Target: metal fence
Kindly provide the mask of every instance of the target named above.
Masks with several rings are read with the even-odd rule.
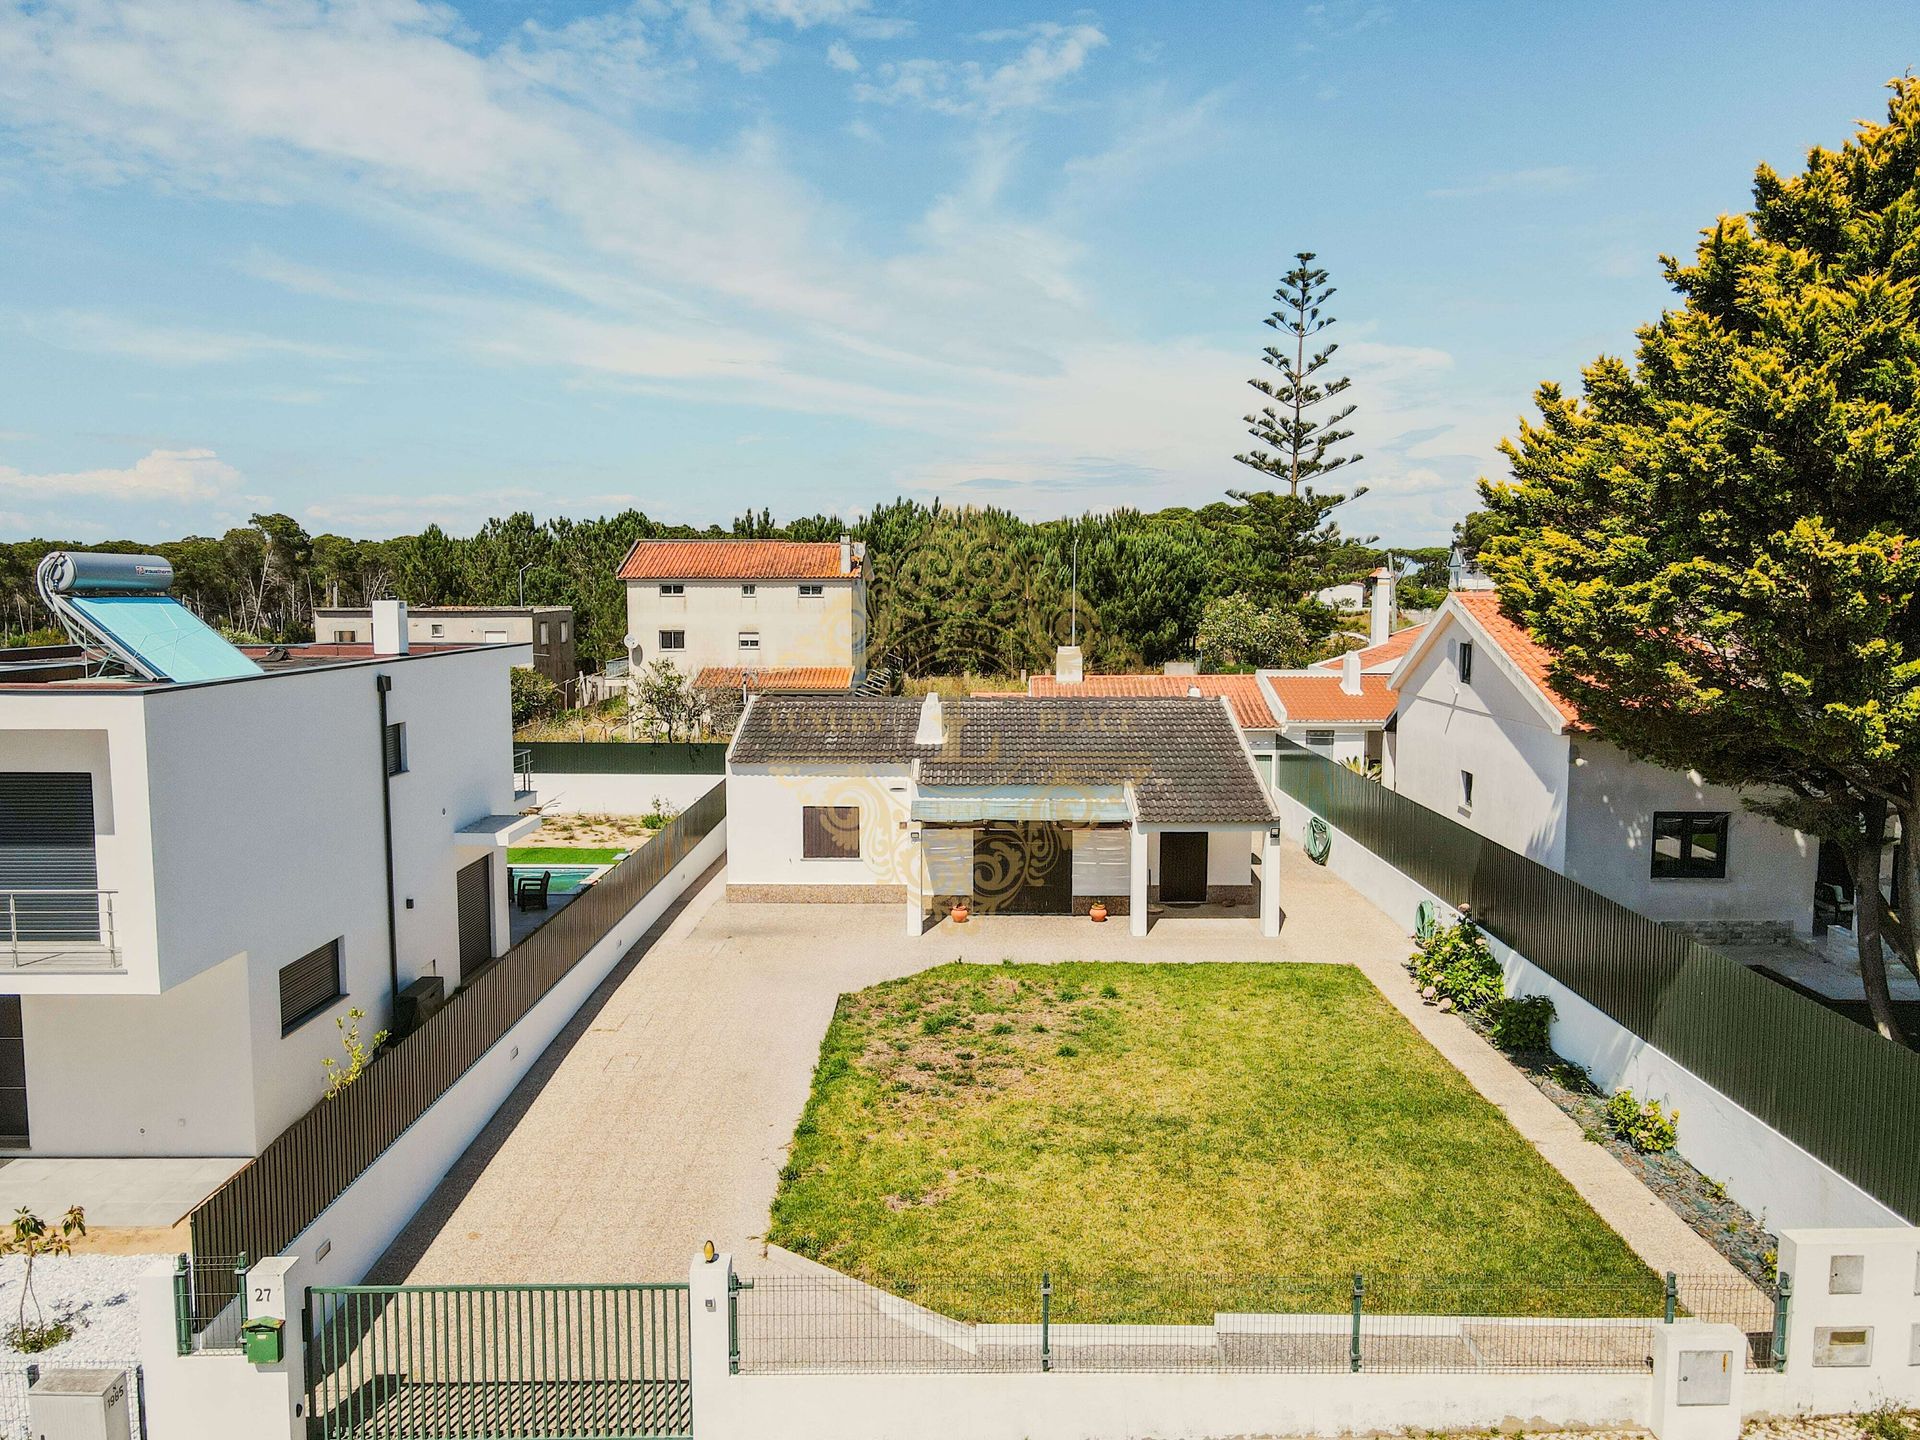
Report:
[[[1275,787],[1431,892],[1457,906],[1469,904],[1482,927],[1616,1021],[1900,1214],[1920,1220],[1920,1054],[1886,1040],[1674,929],[1662,926],[1346,768],[1282,740],[1275,769]]]
[[[247,1318],[247,1274],[250,1264],[248,1256],[177,1255],[173,1283],[177,1352],[183,1356],[198,1352],[236,1351],[241,1348],[241,1329]]]
[[[521,741],[516,749],[526,753],[532,773],[561,774],[724,774],[727,746],[725,742],[636,742],[588,741]]]
[[[691,1379],[687,1285],[680,1284],[581,1284],[315,1288],[310,1291],[305,1321],[309,1436],[322,1440],[490,1440],[494,1437],[607,1437],[612,1440],[691,1435]]]
[[[1684,1317],[1736,1324],[1748,1335],[1749,1368],[1772,1368],[1785,1321],[1785,1299],[1730,1275],[1653,1277],[1627,1284],[1495,1282],[1487,1279],[1377,1276],[1259,1277],[1040,1274],[1021,1276],[947,1277],[873,1285],[845,1276],[765,1276],[737,1284],[730,1321],[738,1373],[1158,1372],[1333,1373],[1416,1373],[1640,1371],[1650,1367],[1654,1326]]]
[[[190,1215],[194,1255],[278,1255],[678,865],[725,817],[724,786],[716,786],[453,997],[415,1032],[382,1053],[353,1084],[309,1110]]]

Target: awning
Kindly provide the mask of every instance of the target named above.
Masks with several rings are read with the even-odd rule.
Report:
[[[1004,786],[990,788],[942,787],[922,788],[910,806],[911,819],[930,823],[963,824],[986,821],[1016,821],[1073,824],[1124,824],[1131,818],[1122,786],[1061,788],[1042,786]]]
[[[456,845],[489,848],[497,846],[509,846],[538,827],[542,821],[539,815],[513,815],[491,814],[475,820],[455,831],[454,838]]]

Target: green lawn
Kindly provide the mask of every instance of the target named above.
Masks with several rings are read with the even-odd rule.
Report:
[[[516,866],[571,864],[603,865],[612,863],[628,851],[617,848],[605,848],[558,846],[529,846],[525,847],[508,847],[508,864]]]
[[[1061,1320],[1205,1321],[1215,1309],[1344,1311],[1355,1271],[1368,1275],[1369,1309],[1448,1313],[1658,1313],[1660,1283],[1557,1173],[1353,968],[1335,964],[977,966],[953,964],[841,998],[773,1210],[772,1241],[967,1318],[1027,1318],[1029,1277],[1053,1271]]]

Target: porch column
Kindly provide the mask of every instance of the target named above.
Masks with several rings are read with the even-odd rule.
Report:
[[[1148,836],[1144,829],[1136,822],[1130,830],[1130,892],[1129,915],[1131,936],[1144,938],[1148,932],[1149,855]]]
[[[1277,938],[1280,932],[1281,885],[1280,880],[1281,848],[1280,829],[1276,826],[1261,834],[1261,873],[1260,912],[1262,936],[1268,938]]]
[[[904,850],[905,888],[905,934],[916,937],[924,933],[925,904],[924,889],[924,858],[919,830],[909,825],[905,835]]]

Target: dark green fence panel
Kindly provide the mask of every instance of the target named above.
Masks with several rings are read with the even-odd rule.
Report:
[[[500,1437],[539,1437],[543,1440],[686,1440],[692,1434],[688,1286],[670,1283],[316,1287],[309,1292],[304,1324],[309,1437],[314,1440],[490,1440]]]
[[[1905,1217],[1920,1217],[1920,1056],[1751,971],[1736,961],[1650,920],[1356,773],[1283,741],[1275,771],[1277,788],[1445,901],[1468,905],[1487,930],[1619,1023]]]
[[[190,1214],[195,1256],[247,1254],[259,1257],[279,1254],[312,1222],[725,819],[725,786],[717,785],[454,996],[413,1034],[382,1052],[356,1082],[303,1115]]]
[[[723,742],[664,743],[604,741],[563,742],[559,741],[516,742],[516,750],[528,752],[529,768],[535,773],[566,774],[724,774],[727,745]]]

